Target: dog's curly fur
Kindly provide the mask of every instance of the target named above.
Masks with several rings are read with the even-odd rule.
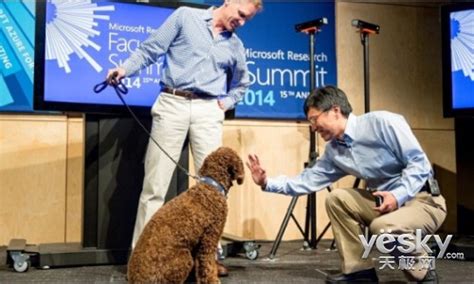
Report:
[[[128,263],[128,280],[132,283],[183,283],[194,268],[196,272],[196,279],[198,283],[214,283],[219,282],[216,260],[216,249],[225,224],[227,213],[227,207],[226,198],[213,186],[203,183],[198,183],[160,208],[148,223],[139,239]],[[210,177],[222,185],[227,193],[235,179],[239,185],[243,182],[244,172],[243,162],[234,150],[224,147],[220,148],[208,155],[199,171],[201,177]]]

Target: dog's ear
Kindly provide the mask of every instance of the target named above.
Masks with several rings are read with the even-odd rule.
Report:
[[[244,174],[243,167],[237,166],[238,167],[232,166],[231,165],[228,169],[229,175],[230,173],[231,180],[236,180],[239,185],[243,183],[244,179]]]
[[[233,155],[228,168],[228,171],[232,180],[236,180],[238,184],[242,184],[244,180],[244,175],[245,175],[243,163],[239,156],[235,154],[236,155]]]
[[[244,164],[238,154],[233,150],[229,148],[226,148],[222,150],[225,150],[227,158],[227,173],[228,173],[231,180],[231,181],[235,180],[238,184],[242,184],[244,181],[245,172],[244,171]]]

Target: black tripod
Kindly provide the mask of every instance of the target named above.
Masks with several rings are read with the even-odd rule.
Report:
[[[353,20],[352,25],[359,29],[361,39],[361,43],[364,49],[363,51],[364,59],[364,112],[366,113],[370,111],[370,103],[369,70],[369,35],[372,34],[379,33],[380,27],[377,25],[369,23],[359,20]],[[318,238],[317,238],[315,246],[317,245],[331,225],[330,221],[325,227]],[[361,179],[357,177],[353,184],[353,188],[358,188],[360,184]],[[335,240],[333,239],[330,249],[335,249]],[[330,191],[330,188],[327,189]]]
[[[300,225],[293,213],[294,208],[296,205],[299,196],[293,196],[289,205],[270,253],[268,258],[273,259],[281,241],[290,219],[291,217],[304,238],[303,249],[316,249],[318,244],[322,237],[329,228],[330,224],[326,226],[319,237],[316,237],[316,193],[312,193],[307,195],[307,200],[304,231]],[[310,156],[309,161],[305,163],[305,167],[312,167],[317,161],[319,155],[316,149],[317,149],[315,136],[315,132],[310,130]],[[331,187],[327,187],[327,191],[331,191]]]
[[[293,219],[304,238],[304,249],[315,249],[319,240],[316,239],[316,193],[310,193],[307,198],[307,204],[304,231],[293,214],[293,211],[298,199],[298,195],[293,197],[289,205],[270,253],[268,258],[273,259],[275,255],[287,226],[291,217]],[[327,23],[327,19],[325,18],[315,20],[295,25],[295,27],[298,32],[306,32],[309,36],[310,62],[310,91],[312,92],[315,88],[315,67],[314,56],[315,34],[320,31],[320,26]],[[316,163],[319,156],[315,131],[314,133],[310,128],[310,151],[308,163],[305,163],[305,167],[311,167]],[[329,186],[328,189],[330,191]]]

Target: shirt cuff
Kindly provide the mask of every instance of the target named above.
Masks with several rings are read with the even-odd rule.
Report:
[[[408,191],[404,188],[402,187],[400,187],[390,191],[389,192],[393,194],[397,201],[398,208],[402,207],[409,199]]]
[[[222,102],[224,107],[224,111],[226,111],[230,109],[233,109],[234,107],[234,100],[229,96],[226,97],[222,99],[221,98],[221,103]]]
[[[126,60],[120,67],[124,69],[125,71],[125,77],[130,77],[134,76],[137,72],[138,71],[132,71],[133,69],[134,64],[129,60]]]
[[[287,193],[284,189],[284,187],[281,182],[274,178],[267,178],[267,181],[266,186],[264,189],[262,188],[265,192],[277,193],[286,195]]]

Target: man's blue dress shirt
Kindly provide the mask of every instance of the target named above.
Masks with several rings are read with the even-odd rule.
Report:
[[[243,96],[250,83],[243,44],[236,34],[231,32],[223,32],[214,37],[212,31],[212,7],[206,10],[186,7],[181,7],[176,10],[148,39],[144,41],[136,51],[126,60],[122,66],[126,71],[126,76],[134,75],[141,69],[157,61],[159,57],[166,54],[166,61],[162,75],[161,82],[165,85],[177,89],[204,92],[217,97],[225,96],[223,100],[225,109],[232,108]]]
[[[294,195],[300,195],[315,192],[325,188],[339,179],[347,175],[352,175],[367,181],[368,187],[383,191],[389,191],[396,197],[399,207],[412,198],[418,193],[433,172],[429,161],[405,119],[400,115],[384,111],[377,111],[358,116],[353,114],[349,115],[344,135],[344,141],[333,140],[328,143],[322,156],[312,168],[308,168],[294,178],[283,176],[268,179],[265,191]]]

